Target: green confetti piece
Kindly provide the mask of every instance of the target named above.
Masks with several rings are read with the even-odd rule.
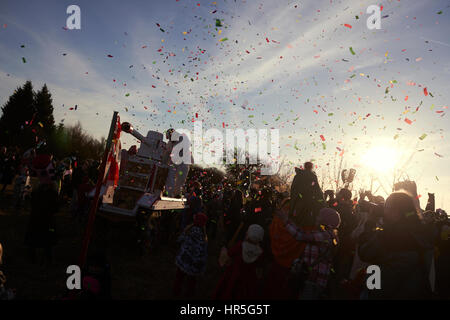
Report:
[[[335,114],[333,113],[329,113],[328,116],[333,116]]]
[[[349,49],[353,56],[354,54],[355,56],[355,53],[352,47],[349,48]]]
[[[26,63],[26,60],[23,56],[22,59],[23,63]]]
[[[164,29],[160,28],[161,31],[164,32],[165,32]]]
[[[409,212],[404,215],[407,217],[412,216],[416,214],[416,213],[412,211],[413,212]]]
[[[423,133],[425,134],[422,134],[419,138],[420,140],[424,140],[427,136],[427,134]]]
[[[355,17],[358,21],[359,17],[359,16],[355,16]]]
[[[21,48],[24,48],[25,46],[26,45],[21,45]]]
[[[326,144],[324,143],[322,143],[323,150],[326,150]]]
[[[218,41],[222,42],[226,41],[229,39],[227,38],[223,38]]]
[[[397,133],[394,137],[394,140],[398,138],[399,136]]]
[[[437,176],[435,177],[438,182],[439,180],[439,178]]]
[[[442,14],[443,13],[442,9],[441,11],[437,12],[437,14]]]
[[[350,78],[354,78],[356,75],[357,74],[352,74],[354,75],[350,76]]]
[[[386,87],[385,93],[386,95],[389,91],[389,87]]]
[[[221,23],[220,19],[216,19],[216,24],[215,22],[216,27],[222,27],[222,23]]]
[[[128,92],[125,96],[127,97],[131,95],[129,94]]]
[[[247,117],[252,118],[254,117],[254,115],[250,115]]]
[[[153,64],[156,64],[156,61],[153,61]]]

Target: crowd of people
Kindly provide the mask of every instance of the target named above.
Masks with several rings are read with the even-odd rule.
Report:
[[[179,250],[174,263],[176,274],[173,284],[174,298],[187,298],[195,295],[198,285],[210,268],[208,256],[217,256],[217,264],[223,273],[209,296],[213,300],[290,299],[450,299],[450,277],[447,271],[450,266],[450,225],[446,212],[441,209],[435,209],[431,199],[425,211],[421,209],[414,189],[415,183],[404,184],[385,199],[367,192],[356,194],[345,187],[336,191],[321,189],[311,161],[298,168],[288,192],[282,192],[265,183],[238,185],[226,182],[215,185],[204,183],[197,178],[186,182],[187,206],[180,214],[177,227]],[[16,213],[21,207],[30,208],[29,224],[25,237],[31,262],[52,263],[52,249],[58,241],[53,217],[65,204],[74,219],[85,222],[90,203],[88,195],[98,178],[99,162],[94,160],[79,160],[76,156],[58,160],[54,159],[44,144],[21,155],[18,149],[0,148],[0,167],[1,195],[3,204],[5,187],[14,183],[13,205]],[[90,290],[85,298],[110,298],[110,276],[106,270],[107,260],[102,253],[89,260],[85,281]],[[370,265],[377,265],[381,271],[380,289],[369,289],[366,282],[370,274],[367,270]],[[0,272],[0,299],[13,299],[15,292],[7,289],[6,276]],[[208,246],[211,239],[220,243],[220,252],[212,252]],[[0,265],[3,250],[0,244]]]
[[[194,294],[196,281],[201,281],[208,262],[208,238],[215,237],[217,226],[222,228],[222,247],[217,260],[224,272],[210,298],[219,300],[294,299],[450,299],[450,280],[448,272],[450,252],[449,239],[450,224],[446,212],[441,209],[434,209],[434,199],[431,195],[425,211],[420,208],[415,183],[410,181],[400,183],[397,189],[385,199],[363,191],[356,195],[344,187],[336,193],[331,190],[322,191],[311,163],[307,161],[302,168],[298,168],[289,193],[281,193],[268,186],[243,191],[229,186],[219,186],[219,190],[210,194],[211,186],[205,186],[203,193],[201,184],[197,181],[192,184],[188,199],[189,208],[184,211],[182,218],[186,227],[179,239],[182,244],[176,260],[177,276],[174,285],[174,294],[178,297],[189,297]],[[374,288],[366,285],[371,273],[368,267],[376,265],[381,272],[378,286]],[[183,296],[180,283],[183,278],[189,279]],[[222,224],[217,224],[218,217],[222,217]]]

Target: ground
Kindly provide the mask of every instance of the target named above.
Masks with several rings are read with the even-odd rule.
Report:
[[[17,289],[17,299],[58,299],[65,291],[67,278],[66,269],[70,264],[75,264],[78,259],[84,234],[84,225],[71,217],[68,211],[68,203],[66,202],[56,216],[56,228],[59,238],[58,244],[54,247],[54,262],[49,267],[41,264],[31,264],[27,254],[27,247],[23,244],[29,217],[29,209],[14,210],[12,203],[12,191],[9,187],[4,195],[0,195],[0,240],[4,249],[4,263],[1,268],[7,277],[7,287]],[[92,248],[104,247],[111,266],[112,280],[112,287],[111,292],[113,299],[173,299],[171,291],[176,270],[174,262],[177,251],[177,243],[173,240],[160,246],[156,251],[140,256],[137,249],[135,228],[133,223],[106,223],[97,217],[94,233]],[[209,299],[222,272],[218,265],[218,257],[220,250],[220,234],[217,239],[209,241],[209,257],[206,274],[199,279],[196,295],[189,298],[196,299]]]

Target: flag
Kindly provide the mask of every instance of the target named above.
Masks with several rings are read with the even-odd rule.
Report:
[[[105,174],[103,182],[106,187],[105,193],[103,197],[103,203],[112,203],[114,193],[114,189],[117,187],[119,179],[121,149],[120,135],[121,131],[120,116],[118,116],[112,139],[111,147],[109,151],[106,165]]]

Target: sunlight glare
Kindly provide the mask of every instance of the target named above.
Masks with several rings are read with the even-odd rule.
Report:
[[[375,171],[380,173],[384,173],[392,171],[398,163],[399,159],[399,152],[395,149],[383,146],[376,146],[369,149],[366,153],[362,155],[361,159],[363,165]]]

